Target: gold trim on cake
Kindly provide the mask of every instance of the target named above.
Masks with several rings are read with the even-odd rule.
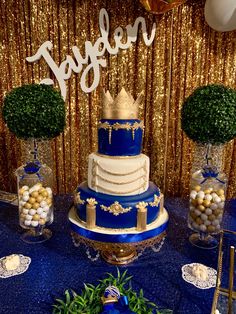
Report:
[[[107,211],[111,213],[116,216],[118,216],[120,214],[126,213],[130,211],[132,208],[133,207],[128,207],[126,208],[122,207],[122,205],[117,201],[116,200],[113,204],[108,207],[104,205],[100,205],[100,208],[105,211]]]
[[[144,169],[146,175],[146,159],[143,165],[141,167],[134,170],[130,172],[126,173],[118,173],[109,171],[103,168],[99,162],[94,160],[93,158],[92,167],[92,173],[93,175],[97,175],[96,168],[97,167],[99,168],[104,172],[111,175],[116,176],[125,176],[133,174],[136,172],[141,171],[139,170]]]

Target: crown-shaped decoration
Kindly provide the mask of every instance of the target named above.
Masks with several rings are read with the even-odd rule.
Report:
[[[106,93],[103,90],[102,104],[102,119],[116,119],[120,120],[125,119],[138,119],[139,104],[141,103],[143,97],[143,93],[141,92],[138,96],[138,97],[135,101],[131,94],[127,92],[123,87],[120,92],[114,100],[108,90]]]
[[[120,297],[120,292],[118,288],[114,286],[109,286],[105,289],[104,296],[103,295],[102,300],[103,304],[106,304],[111,303],[118,302],[118,301]]]

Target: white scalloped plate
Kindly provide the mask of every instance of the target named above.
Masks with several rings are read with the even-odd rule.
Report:
[[[208,275],[208,279],[206,280],[201,280],[196,278],[192,273],[192,267],[196,265],[201,265],[203,264],[195,263],[190,263],[192,264],[187,264],[182,267],[182,278],[187,282],[192,284],[196,287],[200,289],[208,289],[216,286],[217,272],[215,269],[208,267],[207,266]]]
[[[0,278],[6,278],[22,274],[23,273],[27,270],[31,262],[31,258],[23,255],[19,254],[20,260],[20,264],[18,268],[14,270],[9,271],[4,268],[2,263],[3,261],[6,257],[2,257],[0,260]]]

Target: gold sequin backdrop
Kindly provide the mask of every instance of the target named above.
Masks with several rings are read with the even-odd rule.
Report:
[[[26,62],[25,58],[34,54],[43,42],[49,40],[53,43],[52,55],[58,64],[62,62],[67,54],[72,55],[71,47],[77,45],[82,52],[86,39],[95,42],[100,35],[98,19],[100,8],[106,8],[110,18],[110,37],[112,42],[112,34],[116,27],[134,23],[135,19],[139,16],[145,17],[149,30],[155,20],[158,26],[155,40],[151,47],[146,47],[140,33],[136,43],[126,51],[122,51],[116,56],[105,55],[109,65],[102,72],[101,86],[109,89],[113,95],[124,85],[135,97],[141,91],[145,91],[145,100],[140,109],[145,125],[144,152],[151,157],[151,179],[163,189],[167,195],[183,195],[187,193],[194,146],[183,134],[180,127],[180,110],[183,101],[197,86],[210,83],[223,83],[236,88],[236,32],[220,33],[210,29],[204,20],[204,1],[191,1],[161,16],[155,16],[146,12],[136,0],[0,0],[0,66],[1,70],[0,89],[1,99],[8,90],[25,83],[38,82],[42,79],[52,75],[44,61],[31,64]],[[77,75],[73,75],[67,83],[68,88],[67,109],[67,124],[64,134],[52,142],[56,191],[60,193],[71,192],[79,182],[86,178],[88,154],[96,149],[97,139],[96,127],[99,114],[99,89],[90,94],[82,93],[79,83],[81,78]],[[0,119],[0,189],[11,191],[15,191],[15,180],[13,172],[20,163],[21,150],[19,142],[9,132]],[[230,142],[226,148],[224,169],[229,178],[229,197],[235,197],[236,177],[236,142]]]

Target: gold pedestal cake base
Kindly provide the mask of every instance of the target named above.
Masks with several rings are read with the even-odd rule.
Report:
[[[130,263],[136,259],[145,249],[153,247],[164,239],[166,235],[165,231],[157,236],[143,241],[131,243],[117,243],[101,242],[93,240],[83,237],[72,231],[72,237],[76,246],[83,244],[97,251],[99,251],[104,260],[109,263],[115,265],[125,265]]]

